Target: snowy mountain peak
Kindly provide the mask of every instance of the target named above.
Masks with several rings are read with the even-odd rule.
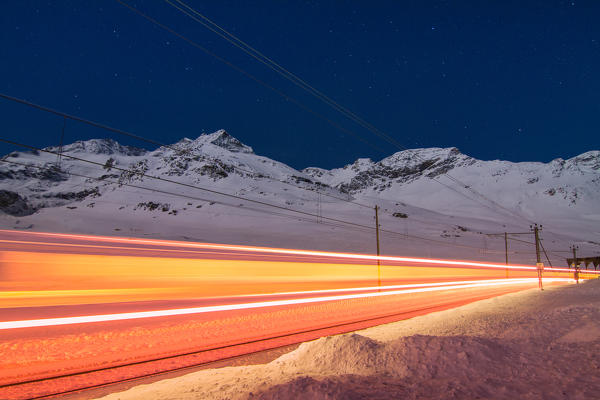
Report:
[[[338,169],[328,171],[315,168],[306,168],[303,172],[330,185],[349,192],[354,193],[370,188],[380,191],[390,187],[394,184],[407,184],[422,177],[434,178],[457,167],[468,166],[478,161],[463,154],[455,147],[447,148],[432,148],[412,149],[400,151],[378,162],[374,162],[367,158],[359,158],[353,163]]]
[[[254,154],[253,150],[251,147],[244,144],[224,130],[222,129],[209,134],[202,134],[197,138],[193,140],[186,137],[174,145],[181,150],[198,150],[208,145],[213,145],[234,153],[241,153]]]
[[[441,148],[426,148],[410,149],[397,152],[390,156],[380,161],[380,165],[391,166],[411,166],[418,165],[424,162],[447,160],[450,159],[455,161],[470,159],[470,157],[462,154],[457,147]]]
[[[369,158],[359,158],[352,164],[348,166],[344,167],[345,168],[349,168],[353,170],[354,171],[359,172],[365,170],[369,168],[373,165],[373,161]]]
[[[224,148],[232,152],[253,153],[253,149],[249,146],[245,145],[237,139],[230,135],[224,130],[220,130],[216,132],[209,135],[211,144]]]
[[[595,171],[600,171],[600,151],[594,150],[595,151],[590,151],[583,153],[568,160],[565,162],[572,164],[579,166],[578,167]]]
[[[62,146],[62,153],[79,153],[109,155],[136,156],[141,156],[146,154],[147,150],[130,146],[122,145],[114,140],[112,139],[92,139],[84,141],[77,141],[73,143]],[[56,152],[61,150],[59,146],[53,146],[46,148],[47,150]]]

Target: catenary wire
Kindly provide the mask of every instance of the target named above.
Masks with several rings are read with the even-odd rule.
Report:
[[[119,134],[162,147],[170,149],[177,153],[183,152],[182,150],[173,145],[168,144],[120,129],[109,126],[108,125],[70,114],[48,107],[33,103],[29,101],[5,94],[0,93],[0,97],[5,99],[11,101],[62,117],[64,119],[69,119],[95,127]],[[329,197],[367,208],[372,208],[371,206],[323,193],[324,194]],[[291,186],[306,190],[310,190],[310,189],[291,184],[291,183],[265,176],[269,179],[290,185]],[[255,172],[246,170],[233,165],[230,165],[234,168],[247,173],[255,174]],[[455,191],[452,187],[448,186],[448,188]],[[444,183],[439,182],[446,187]],[[392,215],[390,212],[386,214]]]
[[[120,4],[141,16],[147,20],[190,44],[235,70],[264,87],[274,92],[288,101],[293,103],[307,112],[323,120],[337,129],[347,134],[352,136],[385,155],[384,150],[361,137],[352,131],[343,127],[330,119],[306,106],[297,100],[239,67],[227,60],[221,57],[189,38],[183,35],[132,6],[121,0],[115,0]]]
[[[182,150],[173,145],[166,144],[162,142],[135,134],[121,129],[116,128],[94,121],[70,114],[62,112],[52,108],[47,107],[19,98],[2,93],[0,93],[0,97],[8,100],[46,112],[68,119],[89,125],[98,128],[102,129],[148,143],[167,148],[180,154]],[[322,192],[323,195],[342,201],[354,204],[361,207],[372,208],[371,206],[346,199]],[[265,178],[295,187],[304,190],[312,191],[313,190],[265,175]],[[256,174],[256,172],[247,170],[234,165],[229,165],[233,168],[245,173]]]
[[[322,216],[308,212],[294,209],[273,204],[258,200],[250,199],[219,191],[155,176],[151,175],[143,174],[143,176],[154,180],[165,182],[211,193],[223,196],[278,209],[290,212],[296,213],[302,216],[317,217],[331,222],[344,224],[345,226],[349,226],[367,229],[372,232],[376,227],[339,219]],[[483,249],[473,246],[455,244],[433,239],[416,236],[390,230],[381,229],[379,231],[415,240],[420,240],[455,247],[483,250]],[[0,138],[2,142],[36,151],[57,155],[55,151],[44,149],[2,138]],[[62,154],[63,157],[104,168],[105,164],[65,154]],[[127,169],[115,166],[111,166],[111,168],[123,172],[131,172]],[[220,204],[226,205],[225,202]]]
[[[77,116],[59,111],[54,109],[30,102],[26,100],[0,93],[0,97],[24,105],[62,117],[64,120],[69,119],[92,126],[149,143],[170,149],[178,153],[182,151],[175,146],[166,144],[156,140],[147,138],[136,134]],[[364,204],[330,195],[326,193],[321,193],[326,196],[367,208],[372,208]],[[308,191],[310,189],[264,175],[266,178]],[[409,235],[391,231],[386,231],[389,233],[402,236],[408,239]],[[255,172],[242,169],[236,166],[232,165],[232,167],[244,172],[254,174]],[[457,190],[443,183],[438,181],[438,182],[452,190],[455,191]],[[486,205],[473,199],[472,200],[485,207]],[[63,155],[60,151],[57,155]]]
[[[394,138],[376,128],[360,117],[308,83],[280,65],[256,49],[221,27],[185,3],[179,0],[174,0],[189,11],[189,12],[180,7],[168,0],[163,0],[168,4],[221,37],[250,56],[263,64],[294,84],[307,91],[312,95],[321,100],[353,121],[374,133],[388,142],[393,142],[397,146],[401,146]]]
[[[346,130],[338,125],[319,114],[313,112],[284,93],[260,80],[255,77],[244,70],[236,66],[188,38],[182,35],[165,25],[159,22],[155,19],[145,14],[136,8],[128,4],[121,0],[115,0],[119,3],[140,15],[151,22],[193,45],[208,54],[223,62],[227,65],[248,77],[254,80],[258,83],[274,91],[281,96],[291,101],[310,112],[326,120],[331,124],[348,133],[362,141],[367,143],[372,147],[374,146],[354,133]],[[469,189],[498,207],[502,208],[520,220],[525,219],[525,217],[499,205],[492,200],[486,197],[455,178],[451,178],[462,186]],[[463,196],[468,199],[473,200],[465,194],[459,191],[455,190],[458,194]],[[407,149],[405,147],[387,140],[401,149]],[[432,180],[446,186],[436,178],[433,178]],[[418,155],[414,155],[422,161],[425,161]],[[450,176],[447,172],[445,175]],[[382,151],[379,147],[378,150]]]
[[[104,177],[96,177],[80,174],[71,171],[61,170],[59,172],[69,175],[102,182],[139,189],[185,199],[223,205],[223,206],[241,208],[241,206],[227,203],[213,199],[207,199],[195,196],[179,193],[148,187],[133,184],[125,182],[114,181]],[[286,214],[280,212],[268,211],[263,209],[257,208],[244,207],[244,209],[272,215],[310,222],[315,222],[311,219]],[[50,166],[45,166],[22,163],[16,161],[5,159],[0,159],[1,162],[23,166],[27,168],[34,168],[42,170],[57,171],[56,167]],[[336,224],[329,222],[323,222],[326,225],[349,229],[349,227],[341,224]],[[359,229],[364,232],[368,227],[365,226],[365,229]],[[352,227],[352,229],[357,229],[356,227]],[[73,185],[74,186],[78,186],[81,184]]]
[[[164,0],[165,2],[229,42],[252,57],[321,100],[352,120],[388,142],[403,150],[407,150],[407,147],[402,145],[389,135],[383,132],[338,103],[300,78],[245,42],[229,32],[199,12],[180,0],[174,0],[189,11],[189,12],[174,4],[168,0]],[[525,219],[530,223],[534,223],[522,215],[499,204],[488,197],[475,190],[468,185],[447,173],[445,174],[448,178],[463,187],[486,200],[495,206],[504,210],[520,219]],[[415,157],[425,161],[417,153]],[[433,181],[439,182],[439,180],[432,178]],[[198,16],[190,15],[190,12]],[[466,198],[474,200],[470,198],[465,195]]]

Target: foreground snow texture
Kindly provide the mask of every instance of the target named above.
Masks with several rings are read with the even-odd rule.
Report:
[[[416,399],[480,398],[499,399],[573,399],[598,398],[600,393],[600,378],[597,374],[600,362],[600,280],[583,284],[549,288],[543,292],[531,290],[478,302],[458,308],[381,326],[350,334],[324,338],[308,343],[268,364],[200,371],[184,376],[134,388],[101,398],[105,400],[146,399],[150,400],[177,399]]]

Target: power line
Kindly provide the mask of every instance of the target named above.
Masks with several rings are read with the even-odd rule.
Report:
[[[0,93],[0,97],[5,99],[11,101],[62,117],[64,120],[68,119],[82,123],[105,130],[161,147],[167,148],[177,153],[182,153],[181,149],[174,146],[127,131],[71,114],[66,113],[49,107],[44,106],[19,98],[5,94]],[[372,206],[335,196],[322,192],[323,195],[332,198],[365,208],[372,208]],[[310,189],[281,180],[270,177],[265,175],[266,178],[304,190],[310,190]],[[229,165],[234,169],[254,175],[257,172],[246,170],[234,165]],[[455,191],[457,190],[443,183],[438,181],[441,184],[447,187],[451,190]],[[482,203],[477,202],[482,206],[490,208]],[[388,211],[387,214],[392,215]]]
[[[70,114],[69,114],[15,97],[0,93],[0,97],[18,103],[46,112],[62,117],[64,120],[68,119],[72,120],[112,132],[173,150],[177,153],[181,153],[181,150],[176,147],[126,131]],[[390,234],[399,235],[405,238],[412,238],[418,240],[425,240],[450,245],[444,242],[388,230],[381,230]],[[62,152],[54,152],[12,142],[4,140],[3,141],[35,150],[48,152],[63,157]],[[327,196],[343,201],[363,207],[370,208],[372,207],[363,204],[323,193]],[[311,190],[299,186],[293,185],[287,182],[268,177],[267,178],[305,190]],[[235,168],[247,173],[255,174],[254,172],[242,169],[232,165]],[[472,248],[480,250],[481,249],[470,246],[457,245],[453,244],[454,246]],[[373,229],[369,226],[360,226],[364,229]],[[251,200],[242,197],[237,198],[249,201]],[[73,159],[78,158],[71,156],[63,156]],[[340,223],[346,224],[348,222],[339,220]],[[328,217],[319,216],[320,219],[324,218],[328,220]],[[89,160],[78,159],[87,162]],[[101,164],[92,162],[93,163],[102,166]],[[118,169],[116,166],[112,168]],[[283,209],[288,209],[284,206]],[[309,213],[310,216],[315,216]]]
[[[0,93],[0,97],[2,98],[50,113],[54,114],[61,117],[84,123],[89,125],[136,139],[142,141],[154,144],[160,146],[167,146],[160,142],[150,139],[142,137],[126,131],[111,127],[106,125],[69,114],[36,104],[23,99],[17,98],[6,94]]]
[[[5,94],[0,93],[0,97],[5,99],[11,101],[62,117],[65,121],[68,119],[82,123],[135,139],[151,144],[170,149],[177,153],[182,153],[182,150],[172,145],[167,144],[120,129],[116,128],[97,122],[77,116],[69,114],[47,107],[19,98]],[[373,208],[370,206],[325,193],[321,193],[325,196],[357,205],[362,207]],[[268,179],[282,183],[304,190],[312,190],[301,186],[292,184],[288,182],[264,175]],[[246,173],[254,174],[257,172],[246,170],[234,165],[229,165],[233,168]],[[64,124],[63,126],[63,136],[64,134]]]
[[[551,263],[547,253],[546,252],[546,251],[541,240],[539,240],[540,245],[550,266],[551,267],[552,267],[552,263]]]
[[[385,154],[385,151],[365,140],[353,132],[346,129],[318,113],[315,112],[288,95],[252,75],[241,68],[235,65],[181,34],[177,32],[137,9],[121,0],[114,0],[116,1],[154,24],[169,32],[201,50],[258,83],[271,90],[314,115],[326,121],[335,127],[351,135],[372,147],[373,147]],[[390,142],[389,138],[387,141],[405,151],[406,147],[399,144],[392,139]],[[460,183],[464,188],[469,186],[459,181],[455,178],[451,178]],[[521,219],[523,217],[509,210],[506,210]],[[479,193],[478,194],[494,204],[497,204]],[[473,200],[461,192],[455,191],[469,199]],[[442,183],[433,177],[434,182]],[[419,156],[416,155],[421,161],[426,161]],[[446,173],[445,175],[450,176]]]
[[[180,0],[174,0],[189,11],[189,12],[174,4],[168,0],[163,0],[168,4],[207,28],[255,59],[285,78],[303,89],[340,112],[347,117],[386,141],[402,150],[408,149],[399,143],[394,138],[378,129],[374,126],[358,116],[306,82],[250,45],[226,30],[199,12]],[[447,173],[443,174],[456,183],[486,200],[495,206],[506,211],[520,219],[524,219],[530,223],[534,223],[522,215],[499,204],[493,200],[473,189],[468,185]],[[471,200],[473,199],[455,190],[458,193]],[[415,154],[421,161],[425,161],[419,156]],[[437,182],[442,183],[434,178],[431,179]]]
[[[177,153],[182,153],[182,150],[175,146],[166,144],[156,140],[145,137],[120,129],[109,126],[101,123],[77,116],[59,111],[55,109],[44,106],[5,94],[0,93],[0,97],[5,99],[62,117],[64,122],[68,119],[82,123],[145,142],[170,149]],[[327,196],[342,201],[366,208],[373,208],[368,205],[331,195],[326,193],[321,193]],[[304,190],[312,190],[307,188],[264,175],[265,178],[292,186]],[[382,230],[382,232],[386,232],[408,238],[412,236],[410,235],[392,231]],[[234,169],[254,175],[255,171],[249,171],[234,165],[231,165]],[[439,181],[437,182],[447,187],[451,190],[455,191],[457,190]],[[414,238],[426,240],[431,240],[433,239],[421,238],[415,235]],[[468,197],[467,197],[485,207],[486,205]],[[62,151],[59,151],[56,155],[62,157]],[[437,241],[435,242],[447,244],[446,242]],[[366,226],[362,228],[372,229]],[[38,151],[46,151],[44,150],[38,149]],[[393,214],[387,212],[389,215]]]
[[[154,188],[146,187],[125,182],[114,181],[104,177],[96,177],[80,174],[70,171],[62,170],[61,168],[60,172],[73,176],[114,184],[116,185],[130,187],[181,198],[218,204],[229,207],[242,208],[241,206],[227,203],[212,199],[207,199],[189,195]],[[308,222],[313,222],[312,219],[305,218],[282,213],[264,210],[265,209],[244,207],[244,209],[293,219],[297,221],[297,219]],[[23,166],[27,168],[34,168],[42,170],[46,170],[56,172],[58,169],[54,166],[44,166],[22,163],[16,161],[5,159],[0,159],[1,162]],[[326,223],[331,226],[346,228],[348,227],[340,224]],[[82,184],[74,184],[73,187],[79,186]]]
[[[519,239],[509,237],[506,239],[518,242],[525,243],[531,245],[535,245],[535,243],[533,242],[531,242]]]
[[[496,210],[488,205],[485,204],[480,201],[479,201],[474,198],[468,196],[464,193],[444,183],[437,179],[433,178],[432,179],[432,180],[440,184],[453,191],[466,198],[486,208],[487,208],[496,213],[498,213],[498,210]],[[443,175],[448,176],[448,173]]]
[[[390,136],[379,130],[304,81],[250,46],[214,23],[181,1],[177,0],[177,2],[209,22],[230,37],[241,43],[267,61],[260,60],[260,58],[254,57],[266,65],[275,65],[285,76],[289,77],[298,82],[314,94],[354,121],[391,143],[402,149],[407,149]],[[224,59],[183,35],[143,13],[136,8],[120,0],[115,0],[122,5],[137,13],[149,21],[175,35],[248,77],[265,87],[276,92],[287,100],[293,102],[307,111],[315,115],[336,127],[373,147],[371,143],[366,141],[354,133],[340,126],[334,122],[308,108],[296,100]],[[486,196],[474,190],[468,185],[446,173],[445,175],[450,179],[468,189],[494,205],[520,218],[524,218],[523,216],[502,206]],[[199,22],[199,20],[167,0],[164,0],[169,4]],[[123,132],[119,132],[138,139],[144,140],[138,136]],[[455,190],[456,192],[473,201],[476,201],[461,192]],[[209,27],[214,32],[218,34],[234,44],[234,43],[213,29]],[[65,115],[46,108],[45,110],[60,115]],[[98,124],[94,125],[105,129],[107,128]],[[423,160],[420,156],[415,154],[416,158]],[[238,47],[250,54],[240,46],[236,45]],[[439,183],[442,183],[434,178],[433,180]],[[153,141],[156,145],[161,143]],[[8,99],[9,96],[2,96]],[[384,151],[376,147],[379,151]],[[344,199],[337,198],[339,201]]]
[[[220,195],[225,197],[232,198],[279,209],[309,216],[315,217],[317,215],[307,212],[293,209],[273,204],[258,200],[250,199],[235,195],[215,190],[172,180],[173,179],[164,178],[157,176],[144,174],[142,176],[155,180],[169,183],[203,191],[214,194]],[[56,155],[59,153],[57,152],[39,148],[5,139],[0,139],[0,141],[10,144],[34,150]],[[103,168],[105,164],[69,155],[62,154],[62,157],[66,157],[75,160],[95,165]],[[325,219],[336,222],[346,223],[350,225],[365,227],[366,226],[328,217],[322,217]],[[123,172],[131,172],[127,169],[118,167],[113,165],[111,168]]]
[[[147,143],[170,149],[178,154],[184,152],[176,146],[168,144],[120,129],[108,125],[70,114],[48,107],[44,106],[19,98],[5,94],[0,93],[0,97],[32,108],[59,116],[64,120],[69,119],[111,132],[136,139]],[[358,202],[323,193],[326,196],[365,208],[371,209],[373,207]],[[309,189],[298,185],[294,185],[288,182],[276,179],[265,175],[266,178],[308,191]],[[240,171],[254,175],[257,172],[246,170],[234,165],[229,166]],[[456,190],[452,187],[448,186],[449,189]],[[422,221],[426,223],[432,224],[434,223]],[[439,181],[442,185],[447,186],[443,183]],[[386,213],[393,216],[390,212]],[[407,234],[400,234],[405,236]]]
[[[321,216],[309,212],[298,210],[269,203],[254,199],[250,199],[219,191],[151,175],[144,174],[142,176],[155,180],[169,183],[206,192],[240,200],[294,213],[304,216],[317,217],[331,222],[338,223],[353,227],[361,228],[373,231],[375,228],[371,226],[329,217]],[[454,247],[466,248],[480,250],[484,250],[477,247],[465,245],[460,245],[414,235],[410,235],[390,230],[380,230],[383,232],[411,239],[436,243]],[[57,155],[58,153],[54,151],[16,142],[6,139],[0,138],[2,142],[36,151]],[[63,154],[62,157],[94,165],[103,168],[105,164],[69,155]],[[112,165],[111,168],[123,172],[131,172],[130,170]],[[158,189],[150,189],[148,190],[161,191]],[[182,196],[179,193],[174,195]],[[4,160],[6,163],[11,161]],[[309,221],[317,223],[312,220]],[[143,189],[149,189],[141,187]],[[226,203],[220,203],[226,205]]]
[[[307,112],[323,120],[337,129],[356,138],[385,155],[385,151],[367,141],[355,133],[345,128],[301,103],[297,100],[265,82],[229,61],[221,57],[194,41],[163,24],[132,6],[121,0],[114,0],[141,16],[147,20],[190,44],[223,63],[266,88],[274,92],[288,101],[293,103]]]
[[[189,12],[174,4],[168,0],[163,0],[168,4],[221,37],[233,45],[274,71],[297,86],[305,90],[317,98],[341,113],[353,121],[376,134],[376,135],[393,144],[401,146],[394,138],[381,131],[354,113],[306,82],[247,43],[218,25],[205,16],[182,1],[174,0],[189,11]],[[189,13],[191,12],[200,18],[198,18]]]

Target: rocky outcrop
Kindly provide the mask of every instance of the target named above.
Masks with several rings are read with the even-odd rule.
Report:
[[[29,204],[26,199],[17,193],[11,191],[5,190],[0,190],[0,210],[5,213],[10,215],[17,216],[24,216],[33,214],[37,210]]]

